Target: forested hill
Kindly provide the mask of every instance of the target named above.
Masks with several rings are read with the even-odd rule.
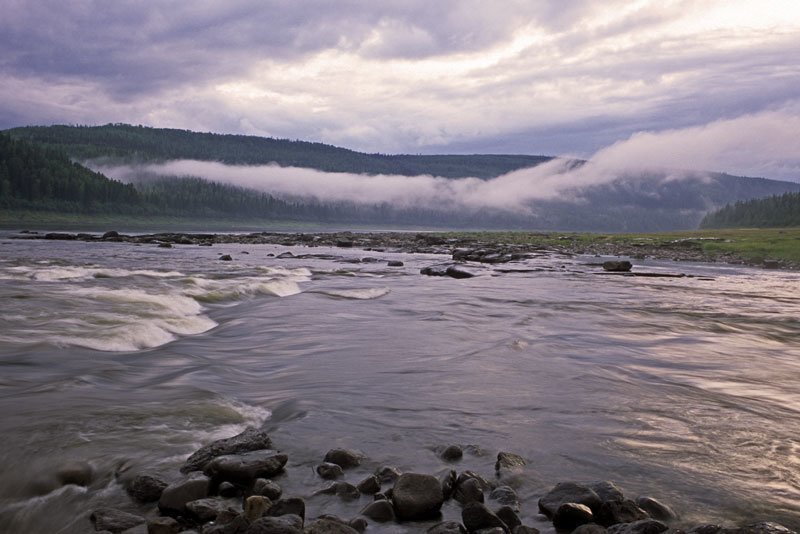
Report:
[[[472,177],[491,178],[522,168],[534,166],[552,159],[544,156],[516,155],[402,155],[367,154],[320,143],[250,136],[192,132],[184,130],[154,128],[121,124],[111,124],[103,126],[73,126],[23,127],[6,130],[13,137],[42,143],[62,149],[76,160],[87,160],[106,157],[125,162],[161,161],[179,159],[191,159],[253,165],[276,163],[281,166],[304,167],[329,172],[343,172],[363,174],[391,174],[409,176],[426,174],[450,178]]]
[[[733,204],[729,204],[722,208],[707,215],[701,223],[701,228],[734,228],[779,227],[800,226],[800,192],[795,192],[763,198],[737,202]]]

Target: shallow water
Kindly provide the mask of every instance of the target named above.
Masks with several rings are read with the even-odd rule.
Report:
[[[637,270],[693,275],[685,278],[639,278],[598,274],[594,258],[542,257],[501,267],[518,272],[483,269],[477,278],[458,280],[420,276],[419,268],[445,259],[433,256],[295,247],[224,245],[164,249],[128,244],[13,240],[0,236],[0,437],[0,530],[11,532],[85,532],[90,526],[86,518],[93,508],[108,505],[147,515],[151,509],[133,504],[121,488],[123,479],[147,468],[174,478],[183,459],[201,444],[254,425],[269,429],[277,446],[291,456],[287,473],[279,480],[287,494],[307,497],[308,516],[330,513],[352,518],[363,505],[310,494],[326,485],[312,471],[329,447],[360,448],[369,460],[345,479],[355,483],[380,464],[427,473],[471,469],[492,478],[495,454],[502,449],[524,455],[530,462],[524,473],[509,480],[521,496],[524,522],[546,531],[549,524],[536,514],[536,499],[558,481],[612,479],[630,496],[649,493],[675,508],[684,524],[719,521],[729,525],[770,519],[800,529],[800,274],[734,267],[637,261]],[[97,475],[89,488],[54,487],[52,470],[73,461],[90,461]],[[464,459],[453,466],[438,459],[433,449],[452,443],[469,446]],[[342,259],[275,259],[287,249],[296,254],[332,254]],[[400,532],[417,530],[422,524],[370,528]],[[375,263],[348,263],[365,255],[380,259]],[[458,508],[448,504],[444,517],[458,518]],[[405,267],[386,267],[386,259],[401,259]],[[217,261],[220,253],[232,254],[234,262]]]

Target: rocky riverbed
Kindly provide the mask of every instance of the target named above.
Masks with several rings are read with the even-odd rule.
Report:
[[[469,261],[491,264],[505,263],[533,256],[554,255],[584,255],[628,257],[634,259],[650,259],[699,262],[715,261],[736,264],[754,264],[734,253],[726,253],[710,256],[703,251],[700,239],[682,239],[665,242],[622,242],[607,240],[588,241],[569,236],[555,236],[548,234],[525,234],[531,238],[526,243],[503,243],[497,238],[481,233],[456,235],[427,233],[385,232],[360,233],[346,232],[316,233],[282,233],[260,232],[243,234],[221,233],[164,233],[127,235],[112,230],[101,234],[24,231],[14,237],[21,239],[76,240],[87,242],[121,242],[164,247],[187,245],[210,246],[228,244],[270,244],[286,246],[356,248],[368,252],[444,254],[460,262]],[[800,266],[791,262],[766,260],[755,263],[766,268],[797,270]]]
[[[486,465],[489,476],[467,470],[457,471],[463,452],[461,445],[443,445],[436,451],[452,468],[438,474],[403,472],[393,466],[382,466],[370,473],[360,467],[366,456],[356,450],[330,449],[315,468],[318,482],[303,495],[285,495],[279,481],[293,475],[289,454],[275,450],[269,435],[252,427],[239,434],[204,445],[187,459],[178,473],[121,472],[116,475],[131,499],[131,509],[148,510],[144,513],[108,507],[86,511],[87,520],[99,532],[142,534],[200,533],[205,534],[355,534],[367,532],[392,531],[394,527],[434,534],[537,534],[540,530],[521,521],[522,507],[536,506],[541,522],[548,521],[556,532],[583,534],[655,534],[666,532],[697,534],[787,534],[793,532],[776,523],[763,522],[737,527],[712,524],[686,526],[669,506],[648,494],[629,498],[611,480],[586,483],[560,482],[535,503],[521,502],[514,486],[520,484],[518,474],[528,468],[526,459],[512,452],[498,452],[494,465]],[[306,517],[306,501],[322,495],[335,496],[352,512],[344,517],[331,516]],[[62,483],[88,486],[93,476],[90,466],[69,466],[55,475]],[[442,520],[442,507],[448,500],[460,509],[460,520]]]

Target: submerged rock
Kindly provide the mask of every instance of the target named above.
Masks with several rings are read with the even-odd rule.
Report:
[[[441,451],[439,455],[443,460],[448,461],[455,461],[460,460],[463,456],[463,450],[461,446],[457,445],[449,445]]]
[[[505,505],[518,506],[519,502],[517,494],[515,490],[508,486],[500,486],[491,491],[489,498]]]
[[[87,462],[75,462],[63,466],[58,469],[55,474],[58,481],[61,485],[68,485],[87,486],[91,483],[94,473],[93,467]]]
[[[210,481],[206,476],[196,474],[171,484],[164,489],[158,501],[158,507],[161,512],[166,515],[183,515],[186,511],[185,505],[189,502],[204,498],[209,495]]]
[[[236,454],[258,450],[272,449],[272,442],[268,435],[264,432],[253,427],[249,427],[241,433],[232,437],[218,440],[199,449],[188,458],[180,470],[183,473],[202,470],[208,462],[219,456]]]
[[[593,522],[594,517],[591,509],[586,505],[569,502],[561,504],[556,511],[552,518],[554,526],[559,530],[571,531],[584,524]]]
[[[217,484],[223,481],[237,483],[248,484],[259,478],[269,478],[281,472],[288,460],[288,456],[271,450],[261,450],[232,455],[219,456],[209,462],[202,471],[207,475]]]
[[[553,517],[558,509],[562,504],[569,503],[583,504],[591,509],[598,509],[602,501],[597,494],[593,490],[586,486],[572,482],[563,482],[558,484],[548,493],[538,500],[538,504],[540,511],[549,518]]]
[[[363,455],[355,451],[346,449],[333,449],[328,451],[324,459],[324,462],[338,465],[344,469],[356,467],[360,465]]]
[[[159,500],[163,491],[169,485],[163,480],[155,476],[147,474],[140,474],[133,479],[126,487],[127,493],[135,500],[142,503],[153,502]]]
[[[114,533],[119,533],[132,528],[146,523],[146,519],[140,516],[112,508],[101,508],[92,512],[90,519],[96,531],[108,531]]]
[[[499,474],[504,470],[520,470],[527,465],[526,459],[516,454],[507,452],[499,452],[497,456],[497,460],[495,464],[495,471]]]
[[[381,486],[380,480],[374,475],[370,475],[357,484],[357,487],[360,492],[367,495],[373,495],[380,492]]]
[[[319,476],[324,479],[329,479],[327,480],[338,478],[344,475],[343,469],[339,465],[325,462],[321,464],[316,467],[316,471]]]
[[[406,473],[399,477],[392,491],[392,500],[396,515],[401,519],[426,519],[438,515],[444,500],[440,483],[434,476],[424,474]]]
[[[677,515],[670,507],[651,497],[647,496],[641,496],[636,499],[636,504],[654,519],[665,521],[676,519]]]
[[[220,256],[219,257],[218,259],[222,261],[232,261],[233,258],[228,254],[224,254]]]

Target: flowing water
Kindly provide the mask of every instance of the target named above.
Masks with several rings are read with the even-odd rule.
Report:
[[[355,483],[381,464],[435,474],[452,467],[493,477],[494,456],[501,450],[516,452],[530,461],[524,472],[507,480],[521,494],[523,521],[547,532],[549,523],[536,514],[536,500],[558,481],[613,479],[630,497],[647,493],[673,506],[684,524],[719,522],[731,525],[769,519],[800,528],[800,274],[716,265],[638,262],[637,270],[692,275],[681,279],[600,275],[589,259],[545,256],[491,270],[466,280],[421,276],[419,268],[446,259],[438,256],[259,245],[183,246],[167,249],[129,244],[0,239],[0,528],[4,532],[84,532],[90,530],[88,513],[105,505],[152,516],[152,507],[135,505],[122,490],[125,477],[147,469],[175,479],[182,460],[204,442],[236,434],[250,424],[269,430],[277,447],[290,455],[287,473],[278,480],[287,495],[307,497],[308,516],[330,513],[352,518],[365,503],[343,503],[333,496],[311,496],[325,485],[312,470],[332,446],[360,449],[369,460],[345,479]],[[90,462],[96,475],[88,487],[55,484],[53,472],[75,462]],[[435,448],[454,443],[467,447],[465,457],[454,466],[439,460]],[[415,532],[421,525],[370,526],[375,531]],[[274,258],[289,249],[296,254],[331,254],[336,257]],[[444,518],[458,518],[458,507],[447,504]],[[404,260],[405,267],[387,267],[386,259]],[[374,263],[352,263],[365,255],[379,259]],[[219,253],[230,253],[235,261],[218,261]]]

